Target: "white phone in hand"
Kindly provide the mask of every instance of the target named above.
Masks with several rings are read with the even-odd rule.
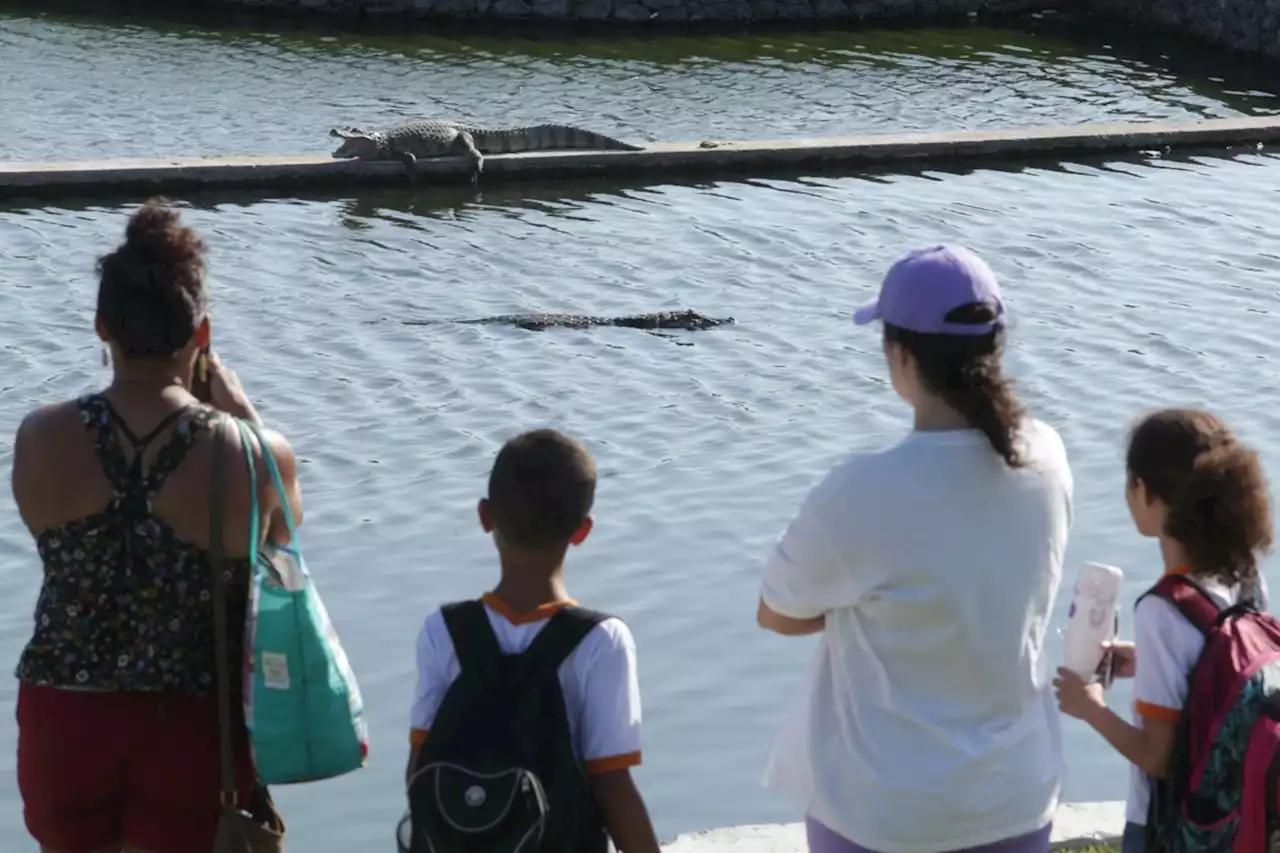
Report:
[[[1106,644],[1116,639],[1118,631],[1118,602],[1124,573],[1116,567],[1094,562],[1086,562],[1080,567],[1065,633],[1065,667],[1077,673],[1081,678],[1091,680],[1098,678],[1106,653]],[[1108,668],[1114,667],[1113,663],[1107,662]],[[1109,675],[1103,681],[1109,684]]]

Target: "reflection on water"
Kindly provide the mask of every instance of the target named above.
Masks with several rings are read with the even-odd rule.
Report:
[[[251,27],[130,18],[106,23],[107,17],[0,10],[0,111],[11,131],[0,137],[0,158],[16,159],[330,151],[327,129],[338,124],[375,124],[421,115],[460,116],[487,122],[569,122],[635,141],[817,136],[866,131],[930,130],[1139,119],[1215,117],[1275,112],[1277,101],[1252,74],[1203,61],[1197,78],[1162,52],[1067,40],[1057,29],[922,29],[710,36],[589,37],[548,39],[368,33],[347,36],[310,28],[274,31]]]

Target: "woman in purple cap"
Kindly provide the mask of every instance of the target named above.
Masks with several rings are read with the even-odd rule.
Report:
[[[1058,587],[1072,510],[1072,479],[1063,442],[1052,428],[1025,415],[1001,369],[1006,313],[995,276],[983,261],[963,248],[939,246],[913,252],[891,267],[876,302],[855,312],[855,323],[883,323],[883,348],[894,390],[914,411],[913,429],[888,449],[856,453],[835,467],[810,493],[778,542],[764,573],[758,616],[761,627],[786,636],[822,634],[808,690],[792,713],[769,765],[765,784],[804,810],[812,853],[946,853],[952,851],[1047,852],[1060,790],[1062,759],[1058,718],[1042,648]]]

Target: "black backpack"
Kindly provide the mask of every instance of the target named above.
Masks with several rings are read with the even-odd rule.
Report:
[[[558,671],[561,664],[594,627],[610,616],[573,606],[560,609],[544,626],[526,651],[512,655],[503,654],[493,633],[484,605],[477,600],[447,604],[442,610],[460,665],[460,674],[447,691],[408,780],[409,824],[399,832],[401,853],[607,853],[608,838],[582,761],[574,753]]]

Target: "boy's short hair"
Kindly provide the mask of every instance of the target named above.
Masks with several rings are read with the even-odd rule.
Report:
[[[590,454],[580,442],[554,429],[537,429],[514,437],[503,446],[493,463],[488,486],[488,497],[494,523],[504,542],[516,548],[540,549],[566,545],[589,516],[593,505],[597,478],[596,465]]]

